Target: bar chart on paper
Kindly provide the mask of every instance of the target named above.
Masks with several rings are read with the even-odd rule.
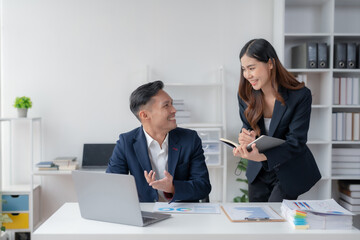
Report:
[[[178,213],[189,213],[210,214],[220,214],[220,208],[219,204],[203,203],[169,203],[171,204],[164,202],[156,202],[153,209],[154,212]]]

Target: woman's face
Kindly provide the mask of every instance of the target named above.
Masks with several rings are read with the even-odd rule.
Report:
[[[240,60],[244,78],[252,85],[253,89],[257,90],[269,88],[271,87],[270,74],[273,67],[272,61],[270,60],[269,59],[268,63],[261,62],[254,58],[250,57],[245,54]]]

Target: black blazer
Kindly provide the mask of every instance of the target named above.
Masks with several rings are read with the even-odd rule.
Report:
[[[280,188],[288,195],[296,197],[301,194],[306,192],[322,178],[314,158],[310,150],[306,145],[310,119],[312,98],[310,90],[305,87],[298,90],[290,90],[279,86],[279,91],[285,102],[285,106],[280,104],[282,103],[276,100],[270,125],[268,135],[286,140],[286,142],[279,146],[262,152],[267,157],[267,161],[259,162],[249,161],[246,175],[250,184],[257,177],[262,167],[268,171],[275,171],[280,184]],[[247,107],[246,103],[238,96],[240,117],[243,123],[243,128],[248,129],[252,129],[245,117],[244,112]],[[263,116],[258,123],[262,135],[266,135],[264,120]]]

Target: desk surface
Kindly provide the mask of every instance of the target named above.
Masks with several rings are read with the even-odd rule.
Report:
[[[353,239],[360,240],[360,231],[355,228],[351,230],[294,230],[288,222],[267,222],[235,223],[231,222],[221,210],[221,214],[172,214],[172,218],[144,227],[138,227],[83,219],[80,214],[78,203],[66,203],[35,231],[31,238],[35,240],[93,240],[135,239],[167,240],[186,239],[206,240],[247,239],[275,240],[286,239],[324,239],[328,240],[335,239]],[[142,210],[148,211],[152,211],[153,203],[146,203],[141,205]],[[279,213],[280,203],[268,203],[269,205]]]

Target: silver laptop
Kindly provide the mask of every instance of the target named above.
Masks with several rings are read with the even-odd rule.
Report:
[[[145,226],[168,218],[172,215],[167,214],[147,212],[141,211],[134,177],[132,175],[116,174],[105,173],[89,171],[73,171],[72,176],[77,194],[81,215],[84,218],[94,220],[116,223],[139,226]]]

